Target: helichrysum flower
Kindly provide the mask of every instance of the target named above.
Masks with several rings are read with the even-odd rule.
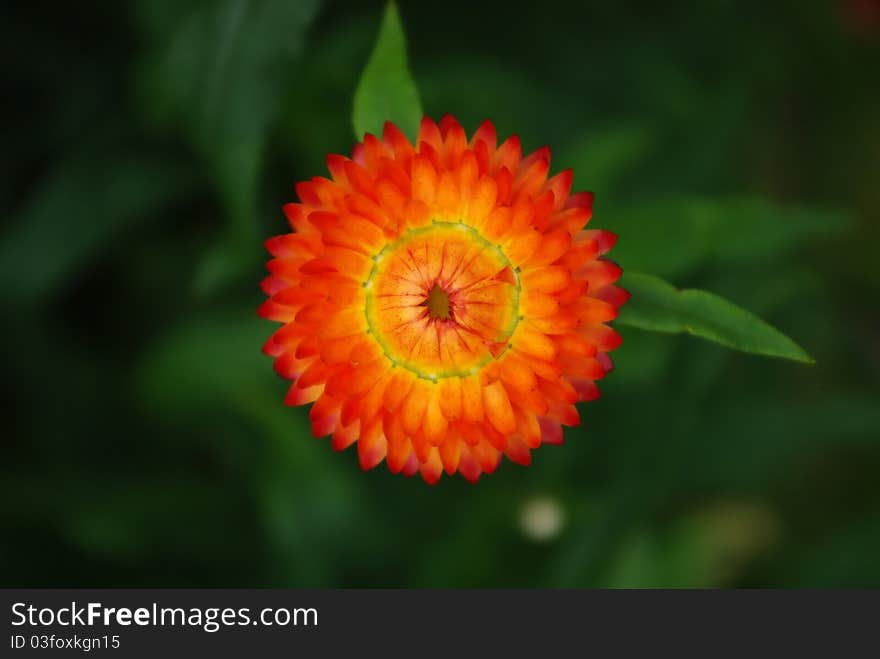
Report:
[[[528,466],[533,448],[563,442],[563,427],[580,424],[575,403],[598,397],[596,383],[612,366],[607,354],[621,343],[618,335],[608,324],[628,295],[615,285],[621,268],[602,257],[612,246],[616,237],[608,231],[583,229],[591,216],[592,194],[571,194],[572,173],[569,169],[549,178],[550,152],[546,147],[524,157],[516,135],[497,146],[494,125],[485,121],[469,141],[456,119],[447,116],[439,124],[424,118],[414,147],[394,124],[385,124],[382,140],[368,133],[350,157],[328,155],[330,178],[316,177],[295,186],[300,200],[283,208],[294,232],[268,239],[270,275],[261,284],[269,297],[260,308],[261,315],[283,324],[265,344],[264,351],[275,358],[275,371],[292,382],[285,401],[291,405],[312,404],[309,414],[315,437],[330,436],[337,451],[356,443],[361,466],[369,470],[385,460],[391,472],[420,473],[429,484],[457,471],[472,481],[495,470],[502,456]]]

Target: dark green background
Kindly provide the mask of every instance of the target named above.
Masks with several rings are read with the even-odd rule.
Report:
[[[310,435],[304,410],[283,407],[285,387],[259,349],[273,325],[257,318],[266,237],[287,230],[280,206],[293,198],[293,182],[324,172],[323,155],[352,148],[351,97],[381,17],[381,3],[145,0],[95,3],[19,2],[5,8],[0,30],[4,67],[2,196],[5,219],[0,235],[5,419],[0,467],[1,585],[289,586],[880,586],[880,265],[880,25],[870,20],[869,2],[401,2],[413,70],[429,114],[454,113],[470,132],[484,117],[494,119],[501,135],[517,132],[528,149],[550,144],[556,169],[574,167],[577,187],[598,192],[593,223],[621,235],[614,254],[623,266],[717,292],[769,319],[817,358],[815,367],[735,353],[690,337],[661,336],[624,328],[616,368],[563,447],[542,447],[528,470],[507,462],[477,485],[445,477],[436,488],[377,469],[362,474],[354,450],[339,455]],[[522,529],[521,510],[536,498],[550,500],[566,518],[559,535],[540,543]]]

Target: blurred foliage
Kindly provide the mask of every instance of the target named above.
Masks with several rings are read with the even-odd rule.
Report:
[[[613,254],[621,264],[735,300],[792,336],[817,360],[813,367],[745,355],[685,336],[652,334],[622,325],[623,342],[599,400],[584,406],[584,426],[567,433],[565,446],[542,448],[528,471],[507,462],[473,488],[459,477],[432,487],[379,470],[362,474],[352,451],[339,455],[310,435],[305,410],[283,407],[284,385],[258,350],[272,328],[255,317],[263,268],[260,239],[287,230],[281,210],[297,180],[322,173],[325,153],[349,151],[355,86],[380,29],[382,2],[191,1],[131,3],[13,3],[1,27],[7,63],[2,197],[7,221],[0,232],[5,402],[10,425],[0,475],[0,561],[3,585],[396,586],[880,586],[880,307],[880,187],[880,87],[870,82],[880,63],[880,32],[860,26],[844,0],[809,3],[560,3],[547,7],[491,2],[399,3],[414,76],[429,114],[453,113],[471,130],[490,117],[501,135],[518,132],[527,148],[550,144],[556,169],[573,167],[577,186],[598,192],[593,223],[621,236]],[[553,533],[528,533],[522,516]]]
[[[801,247],[840,235],[853,225],[843,211],[778,206],[759,199],[702,199],[695,196],[676,199],[660,199],[626,205],[616,214],[620,253],[614,255],[621,263],[665,277],[674,278],[711,263],[719,266],[744,267],[780,257]]]

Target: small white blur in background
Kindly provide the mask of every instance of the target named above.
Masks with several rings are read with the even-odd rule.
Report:
[[[521,507],[519,515],[519,524],[521,532],[529,539],[536,542],[547,542],[556,538],[563,529],[565,522],[564,512],[556,499],[545,495],[539,495],[526,500]]]

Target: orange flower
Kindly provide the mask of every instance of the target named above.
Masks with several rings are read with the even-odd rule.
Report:
[[[439,125],[425,117],[415,148],[395,125],[387,122],[381,140],[368,133],[350,157],[327,156],[331,178],[316,177],[295,187],[301,201],[284,206],[294,232],[272,238],[265,244],[272,255],[262,287],[269,297],[260,308],[261,316],[283,323],[264,346],[280,375],[293,381],[285,401],[291,405],[309,404],[314,436],[332,435],[332,446],[339,451],[356,442],[361,466],[369,470],[385,459],[391,472],[420,473],[429,484],[457,471],[472,481],[496,469],[502,454],[522,465],[530,464],[530,451],[543,443],[562,444],[562,427],[580,424],[575,403],[598,397],[595,381],[613,367],[607,353],[621,344],[618,334],[607,325],[629,294],[614,285],[622,271],[603,257],[616,240],[608,231],[582,229],[591,217],[592,193],[569,194],[573,175],[569,169],[549,179],[550,153],[545,147],[523,158],[516,135],[497,146],[494,125],[485,121],[470,140],[454,117],[446,116]]]

